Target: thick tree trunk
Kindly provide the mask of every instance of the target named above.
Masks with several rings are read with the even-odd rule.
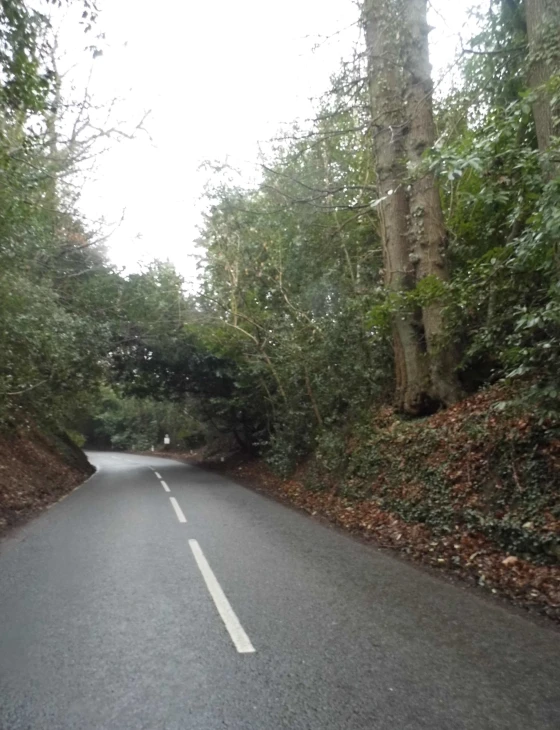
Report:
[[[560,74],[560,0],[525,0],[526,19],[530,53],[530,62],[529,81],[531,88],[535,90],[537,97],[533,107],[539,149],[544,152],[549,149],[552,137],[560,135],[559,118],[560,114],[560,104],[554,104],[550,90],[546,88],[553,76]],[[560,162],[553,163],[553,173],[557,175],[560,170]]]
[[[414,268],[410,256],[408,229],[409,208],[407,193],[404,183],[406,175],[404,138],[405,122],[403,111],[403,71],[398,47],[395,43],[395,29],[402,23],[403,9],[402,0],[366,0],[364,7],[364,19],[368,57],[368,70],[373,117],[373,129],[380,217],[386,288],[398,296],[411,290],[415,283]],[[420,316],[404,307],[393,316],[393,332],[397,390],[396,399],[399,409],[411,414],[421,413],[424,409],[430,383],[427,358],[418,333],[421,328]]]
[[[428,277],[435,279],[433,299],[428,295],[426,303],[422,308],[422,319],[430,367],[431,393],[434,399],[447,405],[459,399],[461,391],[456,372],[458,361],[456,352],[445,340],[444,323],[441,302],[437,295],[437,281],[447,282],[449,278],[446,261],[447,239],[438,186],[433,173],[418,173],[425,152],[435,144],[435,128],[433,112],[433,87],[429,54],[429,28],[427,20],[427,0],[408,0],[403,31],[405,84],[406,152],[412,179],[409,188],[410,228],[409,233],[415,270],[415,279],[417,284]]]
[[[389,291],[401,296],[413,290],[426,276],[447,282],[445,255],[446,236],[438,189],[433,175],[414,175],[425,151],[434,143],[435,132],[432,103],[432,87],[429,58],[426,0],[364,0],[364,17],[375,148],[377,180],[385,270],[385,283]],[[418,415],[458,400],[461,391],[456,374],[457,359],[452,349],[445,343],[442,303],[436,297],[414,312],[409,304],[402,306],[394,316],[393,330],[397,385],[397,405],[406,413]]]

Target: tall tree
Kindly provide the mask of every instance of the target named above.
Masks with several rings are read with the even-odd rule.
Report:
[[[413,173],[409,188],[409,234],[416,284],[429,277],[442,282],[450,280],[446,258],[447,238],[438,185],[433,173],[421,169],[424,154],[434,145],[436,136],[433,111],[433,90],[428,38],[430,29],[427,20],[427,0],[409,0],[406,4],[404,43],[406,149],[409,168]],[[422,321],[429,363],[431,397],[441,404],[451,404],[461,396],[456,373],[457,357],[452,347],[446,344],[443,314],[441,301],[432,295],[426,296],[422,309]]]
[[[382,244],[386,287],[397,296],[412,289],[414,285],[414,267],[409,255],[408,225],[409,209],[406,189],[403,183],[406,176],[405,155],[405,124],[403,99],[404,83],[400,55],[394,40],[402,20],[402,3],[379,0],[366,0],[364,16],[368,57],[368,75],[373,114],[373,129]],[[394,315],[392,324],[396,377],[397,402],[406,411],[413,412],[421,409],[424,395],[429,389],[429,376],[427,362],[420,346],[418,335],[421,325],[419,311],[403,312]]]
[[[548,150],[552,138],[560,134],[560,104],[558,100],[558,89],[554,94],[551,84],[554,77],[560,77],[560,3],[556,0],[526,0],[525,6],[530,55],[530,63],[529,82],[536,95],[533,107],[539,150],[544,151]],[[558,160],[554,166],[555,171],[560,170],[560,164]]]
[[[372,108],[378,190],[386,286],[398,303],[393,318],[393,332],[397,387],[397,404],[406,413],[417,415],[458,400],[460,389],[455,371],[458,358],[445,340],[442,306],[439,296],[448,277],[445,256],[446,236],[438,189],[434,175],[421,170],[424,153],[434,144],[435,136],[432,102],[432,84],[428,45],[427,0],[365,0],[364,13],[369,83]],[[409,295],[423,282],[424,296],[415,298]]]

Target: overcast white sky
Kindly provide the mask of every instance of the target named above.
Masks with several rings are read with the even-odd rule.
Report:
[[[96,103],[103,104],[119,97],[114,115],[124,128],[134,126],[147,110],[151,110],[145,124],[151,138],[140,132],[135,140],[112,145],[97,161],[97,169],[83,188],[82,211],[92,219],[104,218],[109,227],[125,216],[110,240],[110,255],[116,263],[133,268],[137,260],[171,259],[188,279],[195,275],[193,247],[202,208],[201,195],[209,173],[198,168],[204,160],[226,160],[249,171],[258,156],[259,144],[272,137],[282,124],[312,114],[311,97],[317,97],[328,88],[329,77],[349,51],[357,36],[358,7],[353,0],[288,0],[276,5],[256,0],[215,0],[211,3],[162,0],[156,3],[133,0],[99,0],[100,14],[94,32],[104,32],[103,56],[95,61],[91,86]],[[450,62],[471,1],[433,0],[432,26],[433,61],[437,71]],[[64,20],[54,18],[61,25],[60,44],[65,56],[60,68],[73,68],[69,76],[78,88],[85,83],[90,63],[82,48],[92,40],[76,30],[77,5]]]

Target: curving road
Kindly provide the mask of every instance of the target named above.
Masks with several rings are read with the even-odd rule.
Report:
[[[0,729],[5,730],[438,730],[558,730],[560,726],[560,634],[402,562],[225,479],[170,460],[114,454],[90,454],[98,471],[86,484],[0,545]]]

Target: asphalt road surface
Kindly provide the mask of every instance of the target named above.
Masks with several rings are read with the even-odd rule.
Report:
[[[127,455],[91,454],[98,472],[84,485],[0,545],[0,729],[5,730],[347,730],[560,730],[560,634],[467,590],[452,585],[223,478],[168,460]]]

